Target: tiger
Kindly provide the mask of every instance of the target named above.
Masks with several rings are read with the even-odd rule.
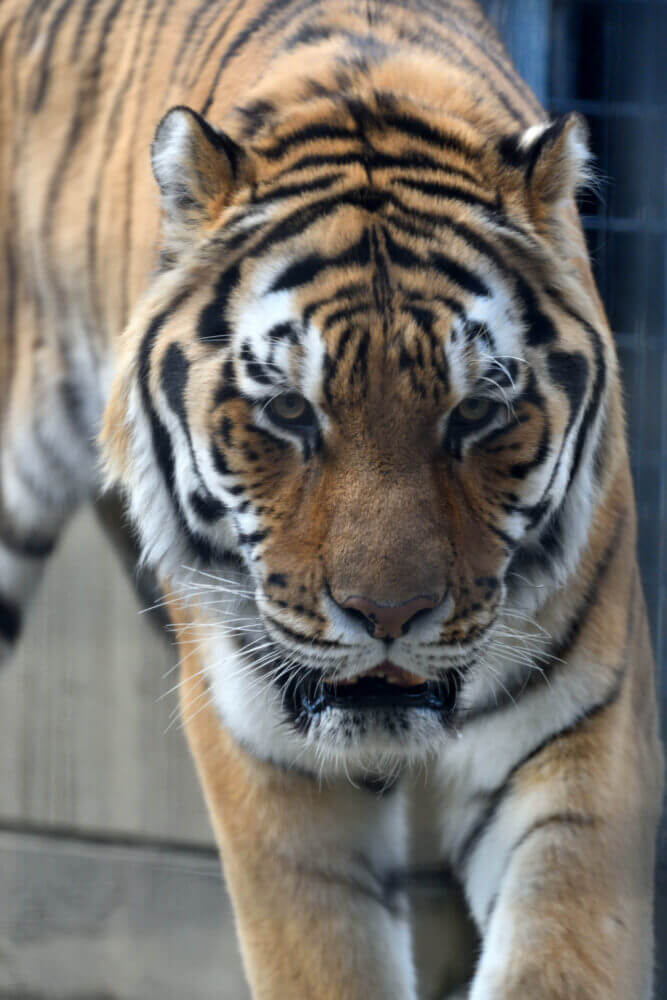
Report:
[[[156,572],[181,651],[180,711],[219,848],[249,986],[257,1000],[431,1000],[648,1000],[653,994],[652,882],[663,777],[652,657],[635,551],[637,528],[614,343],[593,278],[574,198],[593,175],[586,123],[576,113],[550,118],[514,69],[497,35],[474,0],[5,0],[0,9],[0,317],[0,654],[9,655],[46,561],[73,509],[107,490],[119,490],[145,566]]]

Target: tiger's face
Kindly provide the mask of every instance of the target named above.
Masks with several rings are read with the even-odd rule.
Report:
[[[455,729],[458,714],[525,666],[527,638],[533,653],[540,636],[524,623],[577,559],[593,489],[589,437],[604,371],[600,345],[566,256],[559,221],[586,159],[577,119],[492,142],[457,121],[416,117],[413,108],[330,107],[322,120],[292,116],[242,150],[185,108],[172,111],[159,126],[153,164],[166,207],[166,269],[137,311],[126,337],[126,357],[107,418],[107,444],[124,481],[148,558],[177,580],[193,565],[210,692],[224,720],[240,738],[268,757],[365,764],[426,752]]]

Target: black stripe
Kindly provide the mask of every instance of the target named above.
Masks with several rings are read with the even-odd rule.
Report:
[[[46,245],[50,246],[54,218],[58,209],[60,195],[65,185],[66,175],[70,166],[74,162],[73,151],[81,140],[86,126],[94,116],[98,99],[104,58],[108,42],[112,34],[113,24],[122,8],[124,0],[115,0],[108,9],[98,32],[96,45],[86,65],[86,70],[81,74],[78,90],[74,102],[74,111],[66,137],[52,173],[45,202],[46,206],[40,229],[40,236]],[[52,274],[53,285],[59,299],[64,295],[54,270]]]
[[[289,340],[291,344],[296,345],[299,340],[299,329],[296,323],[292,321],[283,321],[272,326],[269,330],[267,334],[268,339],[274,342],[278,342],[282,340]]]
[[[212,523],[223,517],[227,512],[227,508],[225,504],[208,493],[202,493],[198,491],[192,491],[189,495],[189,500],[192,507],[195,512],[200,519],[208,523]]]
[[[218,553],[213,545],[198,532],[194,532],[189,525],[177,494],[174,459],[171,439],[166,428],[160,419],[153,405],[150,384],[150,367],[152,351],[161,328],[173,313],[192,294],[189,289],[175,297],[168,307],[152,319],[143,338],[139,353],[137,376],[144,410],[149,421],[156,463],[160,471],[173,507],[178,523],[194,553],[205,563],[211,562]]]
[[[200,312],[197,327],[199,341],[224,345],[230,342],[232,330],[227,314],[227,309],[231,296],[238,286],[240,281],[240,263],[237,262],[225,270],[217,280],[214,291],[214,297]]]
[[[423,259],[416,254],[413,250],[401,243],[396,241],[391,235],[387,227],[382,227],[382,234],[387,254],[391,262],[407,270],[418,269],[424,270],[426,265]]]
[[[449,391],[449,367],[447,357],[440,343],[433,330],[435,319],[433,312],[429,309],[413,302],[406,302],[403,308],[414,320],[419,329],[423,332],[428,342],[430,355],[430,362],[440,380],[445,391]]]
[[[254,546],[264,541],[270,532],[267,530],[257,530],[251,533],[239,533],[238,538],[239,545],[243,545]]]
[[[559,740],[567,737],[615,703],[620,695],[626,674],[625,669],[621,669],[617,674],[607,695],[578,714],[572,722],[544,738],[515,764],[511,768],[499,786],[492,792],[485,808],[460,847],[457,859],[457,867],[462,867],[466,865],[484,835],[496,818],[503,800],[510,790],[513,780],[521,768],[535,758],[543,751]]]
[[[463,167],[432,157],[418,149],[411,148],[405,155],[397,155],[374,149],[354,150],[338,153],[321,152],[307,154],[290,163],[273,176],[273,182],[293,173],[310,168],[338,167],[352,165],[360,165],[372,173],[377,170],[392,169],[400,170],[413,169],[431,170],[441,175],[453,175],[476,184],[480,183],[480,177]],[[400,182],[403,178],[399,176],[395,179]],[[380,118],[378,125],[383,124]]]
[[[404,205],[400,199],[394,195],[390,195],[389,200],[392,206],[407,218],[407,223],[403,223],[399,218],[393,217],[390,221],[393,226],[402,228],[411,235],[415,235],[415,222],[423,222],[429,227],[430,235],[434,236],[444,227],[458,236],[478,253],[494,264],[500,273],[509,276],[513,275],[506,262],[495,247],[479,233],[466,224],[457,221],[443,213],[430,212],[411,206]]]
[[[295,236],[306,232],[308,228],[347,207],[367,210],[368,187],[354,189],[317,201],[305,206],[296,206],[291,212],[262,234],[255,245],[248,246],[255,234],[238,233],[226,239],[222,233],[222,244],[226,252],[235,251],[254,257],[258,257]]]
[[[360,240],[334,257],[324,257],[318,254],[313,254],[290,264],[276,278],[270,288],[270,292],[289,290],[309,284],[323,272],[332,269],[367,266],[370,261],[370,243],[368,234],[365,229]]]
[[[361,315],[367,315],[369,311],[369,304],[365,302],[357,305],[352,305],[338,309],[326,317],[322,325],[322,334],[325,335],[334,326],[338,323],[344,321],[349,322]]]
[[[526,168],[526,183],[530,184],[531,179],[539,159],[548,144],[553,144],[561,133],[570,117],[568,114],[562,114],[540,134],[538,138],[528,147],[527,154],[529,161]]]
[[[48,5],[42,0],[32,0],[24,11],[20,24],[21,25],[19,36],[20,50],[25,54],[34,45],[40,25],[40,19],[48,10]]]
[[[531,528],[535,528],[548,513],[550,505],[549,498],[554,483],[559,473],[563,454],[567,445],[569,432],[576,420],[581,402],[584,396],[588,379],[588,362],[581,352],[567,352],[560,350],[551,350],[547,360],[551,377],[567,395],[570,403],[570,411],[559,451],[547,484],[544,488],[540,499],[532,508],[524,508],[520,511],[525,515],[529,515]],[[526,550],[517,557],[526,568],[531,561],[542,563],[545,570],[550,566],[551,557],[560,554],[555,550],[560,548],[560,532],[557,539],[555,530],[557,522],[562,526],[562,515],[567,496],[567,491],[558,511],[553,515],[551,524],[547,524],[539,540],[537,553]],[[531,376],[531,393],[542,409],[543,399],[536,390],[534,383],[534,376]],[[571,484],[573,475],[571,468],[567,490]]]
[[[590,325],[585,323],[585,327],[592,343],[595,355],[595,365],[596,373],[590,400],[586,407],[578,430],[574,453],[568,484],[568,490],[580,468],[584,449],[592,426],[599,412],[606,383],[606,363],[600,336]]]
[[[475,149],[450,133],[444,132],[420,118],[403,112],[395,113],[390,111],[383,115],[383,121],[404,134],[434,147],[439,151],[446,150],[458,153],[471,160],[479,160],[481,153],[481,149]]]
[[[218,0],[202,0],[196,9],[193,10],[185,26],[182,30],[181,41],[178,49],[173,57],[172,68],[170,74],[170,83],[173,83],[178,73],[183,67],[186,53],[190,45],[194,40],[200,20],[210,7],[214,10],[214,17],[217,10],[218,4]],[[184,64],[190,66],[190,60]]]
[[[125,324],[129,313],[129,300],[130,296],[129,281],[132,245],[133,202],[135,157],[128,155],[126,162],[124,202],[123,246],[121,256],[121,279],[120,283],[121,297],[120,314]],[[147,53],[143,59],[142,71],[137,86],[137,93],[141,94],[145,92],[150,72],[152,68],[158,44],[164,25],[173,6],[174,0],[163,0],[163,4],[149,44]],[[137,100],[127,149],[136,149],[141,118],[144,109],[142,100]]]
[[[243,139],[248,140],[254,138],[275,115],[277,110],[276,105],[272,102],[261,99],[255,99],[242,106],[236,106],[235,111],[244,120],[243,131]],[[278,175],[274,175],[274,181],[283,174],[282,170]],[[329,165],[336,165],[332,157]]]
[[[567,811],[553,814],[541,818],[530,825],[512,845],[507,856],[507,860],[535,833],[551,825],[570,825],[578,827],[591,827],[596,825],[597,820],[595,816]]]
[[[348,140],[358,146],[359,136],[355,130],[347,129],[325,121],[312,123],[302,128],[283,135],[270,146],[261,148],[261,156],[266,159],[272,161],[281,159],[287,153],[294,152],[299,146],[318,141],[333,141]]]
[[[477,721],[489,715],[514,707],[521,698],[537,688],[548,684],[556,671],[567,666],[567,660],[587,620],[589,612],[597,601],[599,589],[611,566],[623,531],[626,525],[626,515],[624,511],[618,516],[613,533],[596,568],[595,574],[588,587],[583,599],[576,609],[570,620],[570,624],[563,638],[557,643],[552,643],[540,671],[535,670],[533,665],[528,666],[524,675],[518,678],[513,684],[509,683],[492,699],[464,710],[460,714],[460,724]],[[509,573],[514,565],[513,560],[508,570]]]
[[[368,388],[366,379],[368,366],[368,356],[370,341],[370,335],[368,330],[364,330],[358,339],[355,358],[351,366],[351,375],[357,378],[361,383],[364,395]]]
[[[588,374],[588,363],[582,352],[578,351],[569,352],[558,349],[554,349],[549,352],[547,359],[549,374],[551,378],[568,397],[570,408],[570,416],[564,433],[567,435],[573,423],[576,418],[586,390]]]
[[[510,859],[522,845],[536,833],[550,826],[570,826],[576,828],[590,828],[595,826],[598,821],[594,816],[571,812],[559,812],[544,817],[531,824],[524,832],[511,846],[507,854],[504,865],[506,871]],[[497,904],[500,892],[496,892],[488,904],[484,920],[484,927],[488,928]]]
[[[467,268],[450,257],[440,253],[431,252],[430,257],[430,262],[438,271],[465,291],[473,295],[481,297],[488,297],[490,293],[488,286],[475,274]]]
[[[520,297],[523,309],[523,319],[526,326],[526,341],[532,347],[540,347],[551,343],[557,338],[557,332],[552,320],[540,309],[537,296],[529,282],[516,270],[513,275],[517,291]]]
[[[168,403],[181,422],[184,432],[189,435],[185,405],[185,392],[188,378],[189,362],[180,346],[176,343],[171,343],[164,355],[161,366],[161,385]]]
[[[214,403],[216,408],[228,400],[243,398],[238,388],[233,360],[230,356],[222,365],[221,380],[215,394]]]
[[[527,461],[514,463],[509,470],[509,474],[513,479],[522,480],[526,478],[530,473],[543,464],[548,455],[551,441],[551,437],[548,419],[543,411],[544,422],[539,442],[534,456]]]
[[[396,183],[430,197],[439,199],[456,200],[471,205],[482,206],[483,208],[495,210],[497,206],[496,201],[482,196],[456,185],[446,184],[441,182],[429,181],[401,177],[396,179]]]
[[[308,305],[304,307],[303,316],[303,326],[306,327],[317,311],[323,307],[332,305],[338,302],[354,299],[358,296],[368,298],[368,286],[366,282],[354,281],[338,286],[335,292],[323,298],[319,298],[311,301]],[[352,301],[349,305],[355,305]]]
[[[101,315],[101,309],[97,270],[98,226],[99,218],[99,200],[104,187],[105,172],[118,137],[118,124],[125,100],[133,81],[146,25],[155,0],[147,0],[143,9],[140,27],[136,33],[128,71],[122,83],[115,93],[112,107],[105,124],[102,153],[95,179],[93,191],[89,199],[86,230],[89,282],[92,313],[96,316]]]
[[[611,422],[608,411],[604,412],[593,458],[593,465],[595,477],[599,485],[602,482],[604,474],[607,468],[610,455],[614,446],[612,434],[612,429]]]
[[[197,53],[193,53],[193,65],[191,74],[188,83],[189,87],[201,79],[204,70],[212,53],[216,50],[221,40],[224,36],[232,22],[239,12],[243,10],[246,0],[237,0],[236,4],[216,31],[206,48],[204,54],[196,67],[194,65],[194,56]]]
[[[73,62],[79,58],[88,28],[96,9],[103,0],[86,0],[86,3],[82,5],[81,12],[72,44],[69,55],[69,60]]]
[[[344,40],[348,43],[356,37],[341,28],[328,25],[306,24],[300,27],[297,31],[286,40],[285,47],[286,51],[291,51],[295,48],[301,45],[306,45],[329,40],[334,34],[337,40]]]
[[[179,345],[173,341],[169,346],[162,360],[160,375],[160,383],[168,404],[179,420],[186,439],[194,472],[201,486],[190,492],[189,499],[192,507],[197,515],[208,524],[224,516],[226,509],[225,504],[209,492],[205,485],[198,465],[186,412],[185,399],[190,363]]]
[[[517,124],[525,127],[528,122],[527,116],[515,106],[505,92],[499,89],[494,83],[491,78],[482,68],[479,61],[475,62],[465,56],[459,44],[454,40],[441,34],[424,34],[419,31],[406,30],[404,26],[401,33],[404,38],[415,45],[443,56],[447,61],[463,68],[470,77],[471,83],[481,81],[490,97],[495,98]],[[383,0],[383,4],[387,6],[403,6],[404,0]],[[485,50],[472,40],[481,55],[485,56]]]
[[[313,191],[325,190],[331,187],[345,175],[341,171],[306,181],[269,187],[265,193],[254,195],[250,201],[254,205],[276,201],[292,197],[301,196]]]
[[[517,544],[516,540],[506,532],[489,522],[487,522],[487,526],[506,546],[509,553],[513,552]]]
[[[207,114],[213,102],[218,85],[222,75],[229,62],[248,44],[254,33],[265,27],[267,22],[276,13],[289,4],[291,0],[271,0],[236,36],[220,58],[215,75],[201,109],[203,115]]]
[[[243,343],[241,354],[241,358],[244,363],[247,375],[259,384],[269,385],[273,385],[273,380],[267,371],[267,367],[257,359],[248,342]]]
[[[568,628],[564,636],[558,644],[550,650],[550,654],[556,658],[553,662],[560,660],[567,660],[573,649],[588,618],[589,612],[598,600],[600,587],[604,581],[618,551],[620,541],[627,524],[627,512],[623,511],[618,515],[611,538],[597,566],[592,580],[587,589],[582,601],[577,607],[571,618]]]
[[[16,641],[21,631],[22,621],[20,609],[14,602],[0,596],[0,638],[11,644]]]
[[[36,559],[45,559],[54,551],[56,544],[56,539],[49,539],[37,534],[33,534],[18,536],[0,523],[0,547],[6,549],[13,555],[23,558]]]
[[[52,67],[52,60],[58,34],[74,0],[65,0],[56,11],[49,25],[47,36],[43,43],[44,49],[31,110],[35,114],[40,111],[48,90]]]
[[[301,644],[305,643],[309,646],[319,646],[325,648],[333,648],[340,649],[340,644],[336,641],[329,641],[320,639],[310,635],[306,635],[292,630],[269,615],[265,616],[278,631]]]

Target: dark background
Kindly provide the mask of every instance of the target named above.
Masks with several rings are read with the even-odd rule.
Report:
[[[630,449],[639,518],[639,556],[659,674],[658,683],[662,707],[663,733],[667,732],[667,640],[665,634],[667,606],[667,330],[666,319],[667,247],[667,2],[663,0],[487,0],[483,4],[502,35],[519,70],[552,114],[578,109],[587,119],[600,182],[598,195],[585,195],[581,203],[584,226],[598,283],[614,333],[623,374]],[[657,958],[660,972],[656,1000],[667,999],[667,828],[659,838],[660,859],[657,900]]]

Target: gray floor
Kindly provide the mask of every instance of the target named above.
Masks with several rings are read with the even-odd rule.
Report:
[[[225,896],[216,857],[183,850],[165,850],[108,843],[103,845],[48,836],[0,833],[0,997],[70,1000],[185,1000],[239,1000],[247,996],[235,944],[231,912]]]

